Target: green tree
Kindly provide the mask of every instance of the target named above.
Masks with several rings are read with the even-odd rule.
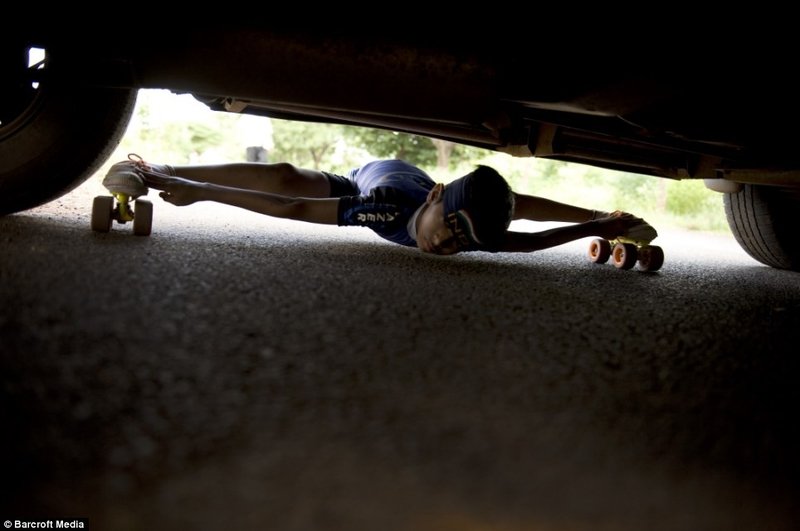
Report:
[[[361,127],[346,127],[344,131],[348,144],[362,149],[378,158],[393,158],[402,159],[418,166],[431,167],[436,164],[436,152],[433,145],[427,138],[411,134]]]
[[[202,152],[209,148],[218,146],[224,141],[224,136],[220,129],[201,123],[189,123],[187,126],[188,140],[193,149],[198,152]]]
[[[436,168],[442,171],[450,170],[453,166],[463,162],[470,162],[485,157],[487,152],[481,149],[459,144],[449,141],[437,139],[406,133],[359,127],[345,127],[345,137],[349,145],[362,149],[379,158],[393,158],[402,159],[426,169]]]
[[[456,143],[444,140],[430,138],[430,140],[436,149],[437,157],[437,169],[444,171],[450,170],[462,163],[470,165],[474,165],[479,160],[484,158],[491,152],[485,149]]]
[[[450,159],[456,147],[454,142],[438,139],[430,138],[436,150],[437,161],[437,168],[440,170],[447,170],[450,165]]]
[[[328,166],[329,161],[337,146],[344,136],[343,127],[339,125],[280,120],[272,119],[274,150],[271,159],[286,161],[302,167],[312,167],[316,169],[323,169]]]
[[[697,216],[709,211],[722,210],[720,207],[721,199],[720,195],[707,189],[701,180],[688,180],[686,181],[672,181],[668,182],[666,204],[666,208],[669,213],[678,216]]]

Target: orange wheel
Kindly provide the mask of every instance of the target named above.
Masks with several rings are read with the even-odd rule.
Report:
[[[664,261],[664,254],[662,248],[655,246],[647,246],[641,248],[639,251],[639,259],[638,257],[639,268],[641,271],[650,272],[659,270],[662,266]]]
[[[590,244],[588,251],[589,260],[595,263],[602,264],[606,263],[611,255],[611,246],[608,240],[598,238],[593,240]]]
[[[619,269],[627,270],[632,268],[636,264],[637,258],[637,250],[635,244],[621,243],[617,243],[612,250],[611,257],[613,265]]]

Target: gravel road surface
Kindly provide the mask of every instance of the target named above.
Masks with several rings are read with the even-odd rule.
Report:
[[[4,519],[26,516],[87,516],[92,529],[193,529],[368,530],[797,529],[800,470],[798,421],[798,339],[800,335],[800,275],[763,267],[746,256],[729,236],[662,233],[667,263],[659,274],[623,272],[584,260],[585,241],[530,255],[474,254],[438,258],[385,243],[365,229],[305,226],[204,204],[178,209],[155,198],[155,229],[150,238],[134,237],[127,226],[102,235],[89,232],[90,201],[98,186],[94,180],[67,197],[32,211],[0,219],[0,372]]]

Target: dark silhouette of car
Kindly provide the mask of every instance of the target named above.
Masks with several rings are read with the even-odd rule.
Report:
[[[795,142],[800,115],[793,67],[776,59],[777,44],[756,50],[751,42],[698,45],[693,39],[655,48],[645,35],[587,39],[579,46],[563,46],[552,34],[511,29],[491,35],[469,30],[442,35],[422,28],[395,30],[363,24],[341,29],[269,27],[265,25],[204,27],[158,22],[143,24],[128,20],[129,28],[99,26],[91,28],[24,26],[3,35],[0,86],[0,214],[14,213],[53,200],[78,185],[104,162],[123,135],[139,88],[164,88],[193,95],[215,110],[265,115],[278,118],[362,125],[420,134],[524,156],[546,157],[675,179],[704,179],[709,187],[723,193],[729,225],[741,246],[761,263],[800,271],[796,210],[800,207],[800,153]]]

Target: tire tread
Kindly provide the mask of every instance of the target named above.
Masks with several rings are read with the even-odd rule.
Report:
[[[736,240],[749,255],[760,262],[776,268],[796,270],[800,269],[800,249],[797,243],[797,214],[791,210],[800,206],[800,201],[796,201],[796,194],[779,188],[750,185],[744,185],[740,192],[725,194],[724,203],[729,226]]]

